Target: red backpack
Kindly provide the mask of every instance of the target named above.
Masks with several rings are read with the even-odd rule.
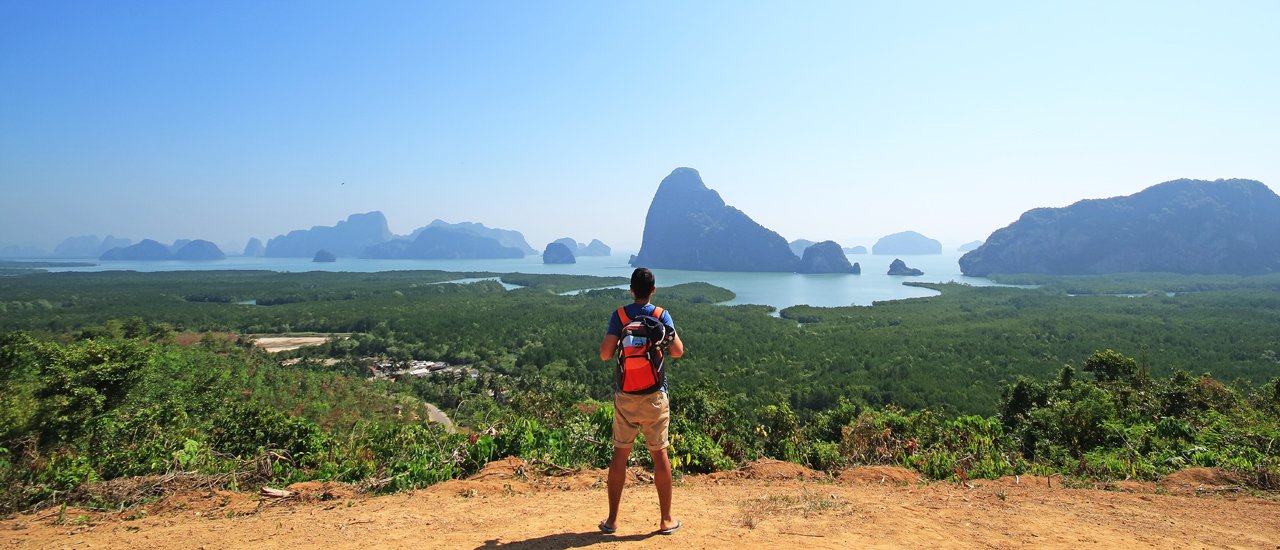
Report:
[[[623,393],[638,394],[647,394],[662,388],[665,384],[663,352],[674,337],[674,330],[660,320],[664,309],[656,306],[652,313],[639,316],[635,319],[630,319],[625,312],[625,308],[621,307],[616,311],[623,326],[620,336],[617,354],[617,386]]]

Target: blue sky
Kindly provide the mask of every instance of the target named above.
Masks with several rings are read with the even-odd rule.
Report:
[[[425,2],[78,2],[9,0],[0,11],[0,243],[53,245],[65,237],[88,234],[158,239],[207,238],[237,253],[249,237],[268,238],[298,228],[332,224],[352,213],[381,209],[399,234],[439,218],[521,230],[536,249],[557,237],[599,238],[619,249],[637,249],[644,216],[659,181],[677,166],[693,166],[725,200],[786,237],[871,246],[879,236],[912,228],[953,246],[985,237],[1031,208],[1126,194],[1175,178],[1251,178],[1276,188],[1280,179],[1280,3],[1276,2]]]

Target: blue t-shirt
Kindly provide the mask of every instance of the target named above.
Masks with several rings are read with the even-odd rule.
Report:
[[[651,315],[656,308],[654,304],[637,304],[634,303],[624,306],[624,310],[631,320],[643,315]],[[623,325],[615,309],[611,314],[606,334],[620,337]],[[673,329],[675,328],[669,312],[664,308],[663,313],[659,320]]]
[[[656,308],[654,304],[640,304],[632,303],[624,306],[624,310],[630,319],[634,319],[639,316],[644,315],[651,315]],[[607,330],[607,335],[612,335],[620,338],[623,325],[616,309],[611,314]],[[664,307],[662,315],[659,320],[674,330],[675,327],[669,312]],[[665,393],[669,393],[668,381],[664,377],[664,382],[660,390]],[[615,385],[615,392],[622,390]]]

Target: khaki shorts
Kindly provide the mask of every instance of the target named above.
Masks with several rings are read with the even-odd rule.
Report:
[[[662,391],[656,391],[650,394],[639,395],[616,392],[614,396],[614,412],[612,441],[616,448],[630,449],[639,431],[645,435],[645,445],[651,452],[665,449],[669,444],[668,430],[669,424],[669,403],[667,393]]]

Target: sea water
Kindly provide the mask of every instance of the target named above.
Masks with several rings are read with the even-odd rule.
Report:
[[[825,307],[857,305],[865,306],[877,301],[933,296],[938,293],[924,288],[905,286],[903,282],[957,282],[978,286],[995,284],[984,278],[962,276],[958,265],[959,253],[932,255],[848,255],[849,260],[861,264],[861,275],[774,273],[719,272],[654,269],[659,289],[654,301],[661,303],[661,287],[690,282],[704,282],[728,289],[737,295],[728,304],[763,304],[780,309],[801,304]],[[573,264],[543,264],[538,254],[514,259],[454,260],[396,260],[340,258],[334,263],[316,263],[307,258],[230,257],[219,261],[112,261],[84,260],[98,264],[89,267],[51,268],[47,270],[86,272],[125,270],[143,272],[194,270],[263,270],[281,272],[331,271],[342,272],[369,272],[411,270],[437,270],[463,272],[594,275],[628,278],[633,268],[626,263],[631,252],[618,252],[610,256],[582,256]],[[897,258],[925,273],[921,276],[887,276],[889,264]]]

